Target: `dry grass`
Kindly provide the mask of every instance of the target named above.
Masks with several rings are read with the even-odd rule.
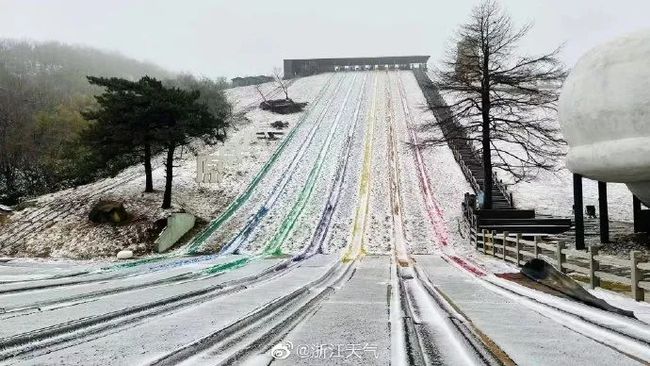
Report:
[[[603,280],[601,279],[599,287],[616,292],[621,293],[629,294],[631,290],[630,286],[625,284]],[[575,280],[582,283],[589,284],[590,282],[590,278],[581,274],[572,273],[568,275]]]

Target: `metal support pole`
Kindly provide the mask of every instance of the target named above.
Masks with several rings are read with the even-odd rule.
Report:
[[[598,184],[599,206],[600,228],[600,235],[601,243],[609,243],[610,239],[609,232],[608,205],[607,190],[607,186],[606,182],[599,181]]]
[[[582,185],[582,176],[579,174],[573,174],[574,205],[575,225],[575,229],[576,249],[581,250],[585,249],[584,230],[583,196]]]
[[[636,233],[641,232],[641,220],[640,216],[641,208],[641,203],[639,199],[635,196],[633,196],[633,210],[634,228],[634,232]]]

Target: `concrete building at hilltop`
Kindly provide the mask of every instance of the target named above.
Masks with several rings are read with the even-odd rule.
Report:
[[[305,59],[284,59],[284,78],[290,78],[306,76],[327,72],[379,69],[412,69],[417,68],[426,69],[428,60],[431,56],[387,56],[383,57],[366,57],[344,58],[327,58]]]

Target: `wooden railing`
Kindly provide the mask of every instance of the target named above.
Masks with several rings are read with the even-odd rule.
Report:
[[[503,182],[503,181],[498,178],[496,172],[497,171],[493,172],[493,178],[494,186],[498,188],[498,189],[502,194],[505,198],[510,206],[514,208],[514,201],[512,192],[508,191],[507,187]]]
[[[464,161],[460,154],[456,148],[456,147],[451,144],[450,143],[450,147],[453,155],[456,161],[460,167],[462,172],[472,187],[475,192],[479,192],[482,189],[471,171]]]
[[[531,259],[539,258],[544,260],[564,273],[572,270],[588,280],[591,288],[601,287],[604,282],[630,288],[629,293],[636,301],[644,301],[644,290],[650,291],[650,281],[645,279],[650,273],[650,262],[637,251],[631,251],[629,259],[599,254],[600,246],[591,246],[587,252],[567,248],[563,241],[553,241],[546,237],[540,236],[532,236],[532,240],[523,238],[522,234],[510,235],[506,232],[500,234],[483,230],[479,232],[474,228],[470,226],[470,242],[481,252],[521,266]]]

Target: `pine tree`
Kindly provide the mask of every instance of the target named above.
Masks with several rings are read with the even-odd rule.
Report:
[[[100,108],[94,111],[83,113],[86,118],[97,121],[88,134],[91,144],[104,154],[135,154],[141,152],[147,178],[146,192],[152,190],[151,165],[152,152],[166,151],[165,165],[166,169],[166,177],[162,208],[171,208],[174,154],[178,147],[188,144],[192,138],[199,138],[209,143],[223,140],[226,134],[228,112],[216,113],[198,101],[201,95],[198,90],[184,90],[174,87],[165,87],[162,82],[150,77],[144,77],[136,82],[115,78],[104,78],[88,77],[92,84],[105,87],[106,91],[96,98]]]
[[[148,92],[157,81],[149,77],[144,77],[137,82],[119,78],[88,77],[88,81],[93,85],[104,87],[106,92],[96,97],[100,109],[83,113],[85,119],[98,121],[85,136],[104,160],[110,160],[117,156],[128,155],[135,155],[140,157],[145,169],[145,192],[153,192],[152,166],[151,160],[155,143],[152,135],[151,120],[147,117],[148,109],[151,103]]]

